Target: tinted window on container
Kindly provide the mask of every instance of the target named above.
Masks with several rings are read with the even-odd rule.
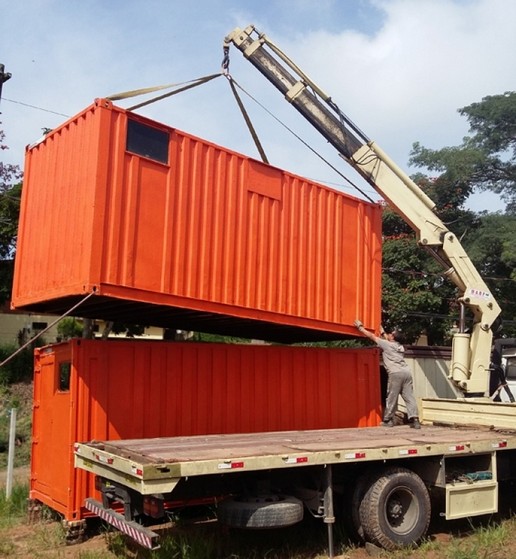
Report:
[[[132,120],[128,120],[127,139],[127,151],[145,157],[155,160],[162,163],[168,163],[168,155],[169,133],[146,125]]]
[[[70,391],[70,385],[71,363],[69,362],[61,362],[59,365],[58,391],[61,392]]]

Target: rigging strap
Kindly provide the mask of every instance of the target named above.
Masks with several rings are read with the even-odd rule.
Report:
[[[263,162],[269,163],[268,159],[254,127],[249,116],[241,99],[236,89],[235,84],[238,85],[233,79],[230,75],[226,75],[230,85],[232,92],[239,107],[250,132],[256,147],[261,157]]]
[[[134,110],[171,96],[181,92],[203,84],[208,82],[222,75],[221,73],[216,73],[198,79],[191,82],[185,82],[189,84],[185,86],[170,92],[156,97],[133,106],[128,108],[128,110]]]

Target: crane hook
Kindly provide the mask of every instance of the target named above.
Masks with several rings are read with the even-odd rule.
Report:
[[[225,44],[224,43],[223,50],[223,59],[221,67],[222,67],[222,73],[227,76],[229,73],[229,65],[230,61],[229,56],[229,45]]]

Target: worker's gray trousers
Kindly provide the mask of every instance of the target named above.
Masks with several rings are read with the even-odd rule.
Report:
[[[408,418],[411,419],[419,415],[416,401],[413,389],[413,381],[411,373],[408,369],[407,371],[391,373],[388,374],[388,380],[386,404],[384,415],[384,421],[392,420],[397,409],[398,399],[399,395],[401,395],[405,403],[407,410]]]

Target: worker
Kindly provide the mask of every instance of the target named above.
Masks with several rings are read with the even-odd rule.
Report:
[[[418,415],[418,410],[413,388],[413,381],[411,372],[404,358],[404,348],[400,341],[400,335],[397,331],[386,333],[381,328],[381,337],[378,337],[364,328],[363,324],[360,320],[356,320],[355,325],[360,332],[377,344],[382,351],[383,362],[388,374],[387,396],[385,409],[381,426],[394,427],[394,416],[397,408],[398,398],[400,394],[406,405],[410,426],[415,429],[420,429],[421,427]]]

